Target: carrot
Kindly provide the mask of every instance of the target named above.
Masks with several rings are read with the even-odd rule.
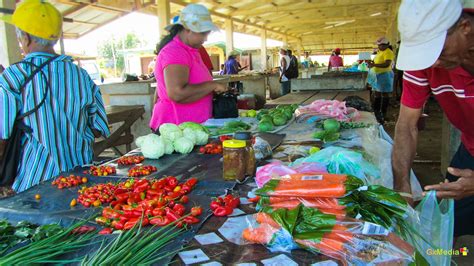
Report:
[[[256,220],[259,224],[267,224],[277,229],[278,229],[281,227],[269,214],[261,212],[257,213],[254,216]]]
[[[261,225],[257,228],[248,228],[244,229],[242,233],[242,237],[246,240],[252,243],[263,244],[267,244],[271,241],[274,234],[274,233],[279,230],[275,228],[265,223]]]
[[[285,183],[280,181],[273,192],[268,192],[268,195],[273,196],[290,196],[313,197],[326,197],[335,198],[344,196],[346,193],[345,185],[344,184],[322,181],[317,185],[308,185],[303,182],[302,181],[299,185],[293,184],[290,186],[286,185]]]
[[[316,172],[312,173],[301,173],[286,175],[284,179],[280,179],[283,181],[289,181],[299,183],[298,181],[301,181],[306,183],[307,184],[315,183],[318,181],[325,181],[335,183],[342,183],[346,182],[347,178],[347,175],[337,174],[321,173]],[[322,176],[322,180],[315,180],[319,177],[317,176]]]
[[[303,203],[304,206],[308,207],[312,207],[330,209],[335,209],[340,210],[345,209],[345,205],[339,205],[337,198],[315,198],[293,197],[284,197],[278,196],[276,197],[269,197],[269,201],[271,206],[277,208],[288,208],[287,205],[291,205],[295,204],[295,200],[297,202],[295,208],[299,203]]]
[[[338,209],[324,208],[318,208],[322,213],[335,215],[338,216],[346,216],[346,214],[345,210]]]

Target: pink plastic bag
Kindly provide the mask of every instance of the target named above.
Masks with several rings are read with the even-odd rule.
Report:
[[[257,170],[255,179],[258,187],[260,188],[271,179],[281,177],[287,175],[299,173],[313,173],[318,172],[323,173],[327,173],[326,165],[317,162],[313,163],[304,163],[297,165],[292,168],[285,165],[281,161],[276,161],[262,167]]]

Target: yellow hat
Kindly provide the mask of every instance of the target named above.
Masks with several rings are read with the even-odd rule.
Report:
[[[18,28],[27,33],[47,40],[58,40],[60,37],[62,29],[62,15],[53,5],[42,0],[25,0],[18,5],[13,14],[10,21],[4,19],[5,21],[14,25]]]

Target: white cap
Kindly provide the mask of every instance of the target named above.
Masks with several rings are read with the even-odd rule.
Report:
[[[182,25],[185,28],[198,33],[210,31],[219,31],[218,27],[212,22],[210,14],[208,10],[205,6],[198,4],[189,4],[181,11],[180,15],[173,18],[174,23],[164,28],[169,31],[173,25],[178,24]],[[174,20],[177,18],[177,21]]]
[[[434,64],[441,54],[445,42],[448,29],[454,25],[461,15],[462,9],[462,5],[460,0],[403,0],[400,6],[398,17],[398,27],[401,38],[401,42],[396,67],[401,70],[420,70],[428,68]]]
[[[376,44],[378,45],[385,44],[389,44],[389,42],[387,38],[385,37],[379,37],[381,38],[377,39]]]

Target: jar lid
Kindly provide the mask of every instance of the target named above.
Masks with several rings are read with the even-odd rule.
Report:
[[[251,133],[247,131],[240,131],[242,132],[238,132],[234,133],[234,139],[239,140],[250,140],[251,138]]]
[[[226,148],[245,148],[246,146],[246,142],[242,140],[227,140],[223,142],[223,147]]]

